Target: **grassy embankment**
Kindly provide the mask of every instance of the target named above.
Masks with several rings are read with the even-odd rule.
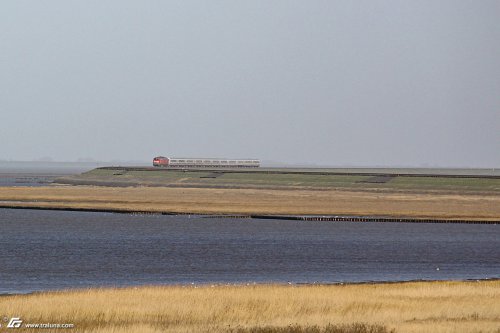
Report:
[[[280,285],[233,286],[178,286],[80,290],[0,297],[0,308],[6,317],[19,316],[26,322],[73,323],[75,327],[71,332],[234,332],[242,333],[255,332],[284,332],[283,328],[293,324],[297,332],[317,332],[329,324],[335,325],[363,323],[374,328],[373,333],[384,333],[393,329],[397,332],[415,333],[419,332],[450,333],[475,332],[500,333],[500,281],[482,281],[478,282],[431,282],[361,285],[308,286]],[[369,331],[347,329],[336,331],[330,326],[330,332],[351,332],[361,333]]]
[[[370,182],[375,177],[364,175],[344,175],[332,173],[336,170],[322,170],[323,174],[318,174],[313,172],[293,173],[298,171],[291,169],[282,169],[282,173],[267,174],[257,169],[228,172],[222,169],[215,172],[199,170],[188,171],[176,170],[123,170],[118,169],[95,169],[82,174],[63,178],[69,183],[80,185],[153,186],[205,187],[226,188],[275,189],[349,190],[387,192],[385,191],[435,192],[479,194],[493,194],[500,195],[500,179],[464,178],[429,177],[399,177],[389,178],[386,182],[378,183]]]

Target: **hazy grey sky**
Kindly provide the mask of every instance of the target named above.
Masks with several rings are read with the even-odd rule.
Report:
[[[250,157],[293,163],[371,166],[376,165],[500,167],[500,1],[435,1],[351,1],[272,0],[260,1],[133,1],[127,0],[35,1],[12,0],[0,2],[0,159],[24,160],[49,156],[56,160],[74,160],[87,157],[99,160],[150,160],[154,155],[232,157]]]

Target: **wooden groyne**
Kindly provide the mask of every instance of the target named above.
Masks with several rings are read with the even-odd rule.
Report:
[[[395,223],[444,223],[467,224],[500,224],[500,220],[495,221],[481,220],[453,219],[425,218],[399,217],[388,217],[366,216],[313,216],[291,215],[251,215],[251,218],[258,219],[268,219],[289,220],[312,221],[327,221],[350,222],[372,222]]]

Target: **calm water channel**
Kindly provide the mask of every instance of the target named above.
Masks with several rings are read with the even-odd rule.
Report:
[[[0,294],[79,287],[141,285],[145,284],[289,282],[293,283],[383,281],[392,281],[422,279],[475,279],[500,277],[500,225],[421,224],[287,221],[279,220],[227,219],[180,216],[145,215],[0,209]]]

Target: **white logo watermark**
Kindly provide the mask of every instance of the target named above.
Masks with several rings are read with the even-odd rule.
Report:
[[[11,329],[15,329],[23,327],[23,328],[48,329],[69,329],[74,328],[75,325],[71,323],[25,323],[23,326],[23,320],[19,317],[13,317],[9,319],[4,317],[4,321],[9,323],[6,326],[6,328]]]
[[[22,320],[18,317],[12,317],[7,325],[7,328],[17,328],[21,327],[22,323]]]

